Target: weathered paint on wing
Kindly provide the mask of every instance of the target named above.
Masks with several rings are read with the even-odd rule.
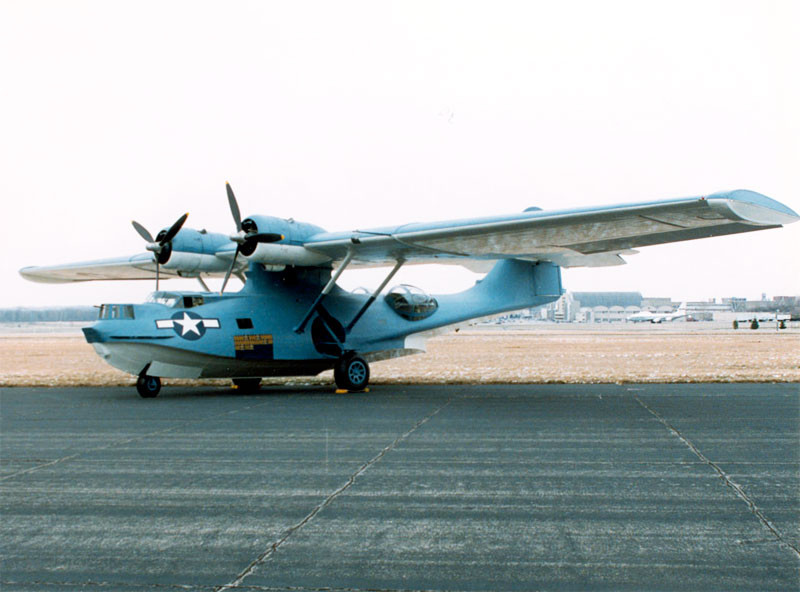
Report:
[[[600,266],[624,263],[619,255],[634,253],[638,247],[772,228],[797,221],[798,215],[783,204],[752,191],[737,190],[698,197],[556,211],[531,211],[510,215],[451,221],[413,224],[345,233],[326,233],[311,237],[305,246],[337,259],[342,258],[348,249],[353,250],[357,260],[392,262],[398,258],[431,260],[446,258],[502,259],[511,258],[553,262],[563,266]]]

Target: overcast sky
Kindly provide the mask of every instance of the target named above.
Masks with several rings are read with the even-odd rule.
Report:
[[[154,233],[189,210],[187,226],[229,233],[233,228],[223,183],[231,181],[244,213],[292,217],[334,230],[520,211],[531,205],[551,209],[699,195],[743,187],[764,193],[800,212],[800,2],[430,2],[53,2],[1,0],[0,11],[0,186],[1,306],[141,301],[154,286],[151,282],[116,282],[51,286],[24,281],[17,269],[142,252],[144,244],[129,223],[135,218]],[[564,284],[570,290],[636,290],[650,296],[690,298],[800,294],[800,223],[783,229],[646,248],[621,268],[564,270]],[[479,276],[460,270],[407,268],[396,278],[439,293],[468,287]],[[343,275],[344,286],[374,285],[384,272]],[[171,280],[163,286],[196,290],[197,283]]]

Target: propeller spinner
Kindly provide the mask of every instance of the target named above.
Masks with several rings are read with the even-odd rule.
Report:
[[[220,292],[223,293],[240,253],[247,256],[253,253],[259,243],[270,243],[277,242],[284,239],[284,235],[275,233],[259,233],[254,223],[250,220],[246,220],[242,221],[238,204],[230,184],[226,182],[226,190],[230,208],[237,230],[236,234],[230,236],[231,240],[237,243],[237,247],[233,259],[224,279]]]
[[[182,227],[188,217],[188,212],[179,218],[169,229],[160,231],[155,240],[147,229],[136,221],[132,221],[132,225],[139,235],[148,243],[146,249],[154,253],[154,260],[156,264],[156,290],[159,290],[159,267],[168,261],[172,251],[172,241]]]

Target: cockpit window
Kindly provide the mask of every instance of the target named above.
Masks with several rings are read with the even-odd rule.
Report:
[[[395,287],[385,296],[385,300],[397,314],[410,321],[418,321],[430,317],[438,308],[438,303],[436,299],[414,286],[402,284]]]
[[[191,308],[200,306],[206,303],[208,299],[202,295],[194,294],[188,294],[164,292],[152,292],[147,299],[148,303],[160,304],[169,307],[180,308]],[[213,297],[209,300],[214,301]]]
[[[152,292],[147,299],[147,302],[150,303],[160,304],[169,307],[174,307],[179,300],[178,296],[174,294],[163,292]]]
[[[133,305],[103,304],[100,308],[99,319],[104,320],[129,320],[135,318]]]

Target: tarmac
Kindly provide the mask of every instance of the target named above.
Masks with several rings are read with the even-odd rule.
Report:
[[[586,385],[376,386],[370,393],[337,395],[328,387],[271,387],[251,396],[220,388],[165,387],[158,399],[141,400],[133,388],[0,389],[1,437],[0,446],[0,588],[4,590],[294,590],[797,590],[800,586],[800,384]]]

